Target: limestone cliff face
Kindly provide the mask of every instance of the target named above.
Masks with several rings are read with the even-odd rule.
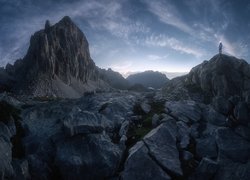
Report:
[[[85,91],[91,90],[100,87],[105,86],[105,83],[99,79],[98,70],[90,56],[88,42],[85,36],[78,27],[74,24],[70,18],[66,16],[56,24],[51,27],[49,21],[46,21],[45,28],[37,32],[31,37],[30,46],[26,55],[23,59],[17,61],[11,71],[15,74],[18,83],[14,89],[21,91],[21,93],[42,96],[79,96]]]

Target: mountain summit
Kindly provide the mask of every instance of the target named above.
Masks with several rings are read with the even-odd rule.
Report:
[[[26,55],[22,60],[18,60],[13,66],[7,66],[7,71],[12,73],[16,78],[18,83],[16,85],[14,89],[25,94],[31,94],[37,96],[48,96],[71,97],[77,97],[81,96],[83,92],[93,90],[100,87],[107,87],[103,81],[99,79],[98,70],[90,56],[88,41],[83,33],[73,22],[68,16],[66,16],[52,27],[47,19],[44,29],[37,32],[30,38],[30,46]]]
[[[236,94],[240,95],[244,92],[250,90],[250,66],[245,60],[239,59],[235,57],[222,54],[216,55],[208,61],[205,61],[201,64],[193,68],[190,72],[188,76],[188,82],[191,84],[195,84],[199,86],[203,91],[210,92],[214,96],[222,96],[229,97]]]
[[[218,54],[213,57],[208,61],[205,61],[193,68],[187,75],[180,77],[174,79],[169,82],[168,86],[166,86],[164,90],[167,95],[170,91],[175,93],[177,98],[178,97],[181,99],[186,98],[198,100],[198,99],[204,99],[204,98],[208,100],[214,97],[218,96],[222,96],[228,98],[235,95],[241,96],[246,98],[250,92],[250,66],[244,59],[239,59],[235,57],[222,54]],[[200,98],[200,95],[207,97]],[[172,90],[175,89],[175,91]]]

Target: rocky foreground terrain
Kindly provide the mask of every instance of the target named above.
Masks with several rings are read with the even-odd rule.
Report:
[[[84,60],[90,60],[90,56],[74,50],[87,44],[83,36],[74,33],[75,24],[67,17],[53,27],[46,23],[45,29],[37,33],[42,40],[46,37],[59,38],[54,42],[62,41],[56,34],[67,30],[60,29],[62,24],[72,28],[71,33],[84,39],[85,44],[76,44],[72,51],[72,55],[62,56],[66,66],[55,64],[47,64],[43,72],[40,63],[53,62],[61,63],[60,55],[55,53],[65,45],[51,44],[53,50],[44,47],[44,52],[39,55],[41,50],[37,48],[38,53],[32,54],[35,49],[31,48],[27,53],[45,58],[38,62],[27,56],[12,67],[1,70],[0,119],[0,179],[80,179],[141,180],[152,179],[156,180],[171,179],[185,179],[246,180],[250,179],[250,66],[246,61],[225,55],[217,55],[192,69],[189,74],[170,80],[161,91],[137,92],[126,90],[126,86],[112,86],[116,72],[98,70],[92,63]],[[30,84],[30,78],[24,77],[23,81],[29,88],[16,86],[17,77],[22,73],[18,69],[19,65],[25,67],[36,67],[38,74],[27,68],[24,72],[35,73],[37,84]],[[47,83],[41,91],[36,91],[41,79]],[[73,79],[84,88],[80,89],[69,83]],[[96,83],[92,84],[93,89],[86,91],[86,84],[91,81]],[[68,92],[75,92],[78,98],[70,99]],[[49,86],[59,79],[63,86]],[[40,47],[34,42],[38,42],[36,34],[32,39],[33,46]],[[94,67],[88,73],[84,71],[87,65]],[[71,88],[71,91],[65,91],[64,87]],[[104,89],[97,82],[102,82]],[[115,79],[122,79],[120,75]],[[80,58],[70,58],[66,59],[71,56]],[[65,51],[73,47],[67,47]],[[112,74],[108,77],[104,74]],[[79,62],[77,66],[74,61]],[[67,73],[63,74],[65,68]],[[68,37],[73,37],[68,33]]]

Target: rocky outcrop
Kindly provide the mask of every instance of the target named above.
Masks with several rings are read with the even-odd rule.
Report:
[[[238,59],[234,57],[225,55],[217,55],[208,61],[205,61],[201,64],[193,68],[188,75],[187,78],[188,83],[195,84],[199,86],[204,92],[208,92],[215,96],[219,96],[228,97],[239,94],[239,95],[245,91],[250,90],[249,81],[250,83],[250,67],[248,63],[242,59]]]
[[[209,103],[213,102],[213,97],[222,97],[227,99],[234,96],[239,96],[245,99],[249,95],[247,95],[250,89],[250,65],[244,60],[235,58],[235,57],[222,54],[215,56],[208,61],[205,61],[199,65],[193,68],[187,75],[173,79],[164,88],[163,92],[167,97],[169,99],[192,99],[198,102]],[[170,96],[169,93],[174,93]]]

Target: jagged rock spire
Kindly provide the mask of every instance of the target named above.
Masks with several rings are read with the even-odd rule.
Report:
[[[49,20],[46,20],[45,25],[45,31],[48,31],[50,27],[51,27],[50,22]]]

